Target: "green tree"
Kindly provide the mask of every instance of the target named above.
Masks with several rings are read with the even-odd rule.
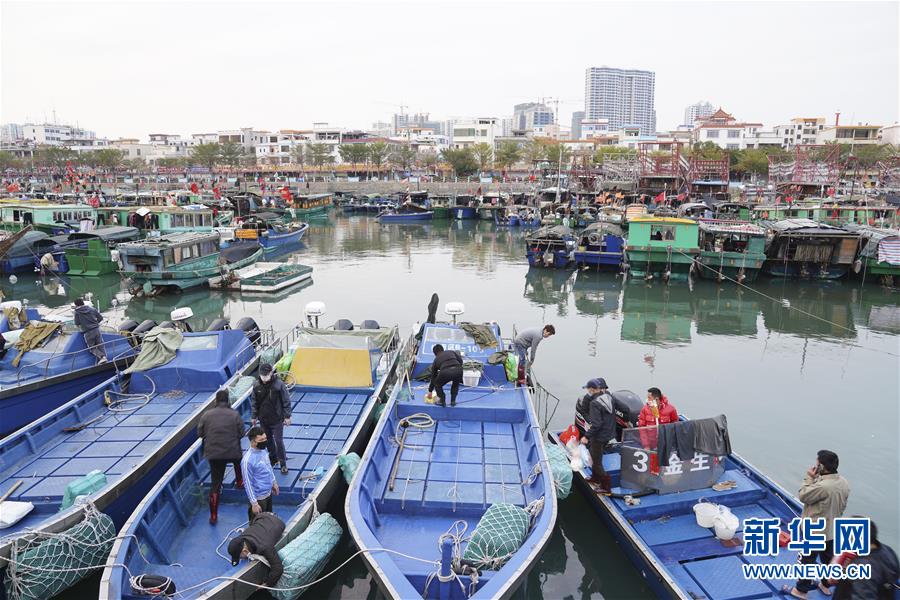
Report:
[[[293,147],[291,151],[291,161],[295,164],[299,165],[302,171],[305,164],[307,158],[306,147],[302,144],[298,144]]]
[[[746,149],[732,154],[736,161],[731,167],[734,172],[740,175],[747,175],[751,174],[764,175],[768,172],[768,156],[765,150],[761,149]]]
[[[529,167],[534,167],[535,163],[546,160],[547,154],[547,148],[545,143],[538,139],[532,139],[522,147],[523,156],[529,164]]]
[[[390,148],[388,144],[382,141],[378,141],[367,145],[367,151],[369,159],[376,168],[380,170],[382,165],[390,153]]]
[[[501,169],[507,170],[520,161],[523,155],[522,148],[516,142],[505,141],[500,144],[496,151],[495,162]]]
[[[21,165],[21,161],[13,154],[7,151],[0,151],[0,171],[4,171],[8,169],[16,169]]]
[[[228,142],[219,145],[219,158],[222,164],[233,167],[238,165],[245,160],[245,152],[243,147],[236,143],[232,142]],[[255,154],[254,152],[253,161],[255,164]]]
[[[433,171],[437,165],[439,160],[438,154],[434,151],[428,150],[420,153],[422,165],[429,171]]]
[[[34,152],[35,157],[34,161],[36,165],[44,167],[54,167],[59,168],[64,167],[67,161],[71,161],[76,157],[76,153],[68,148],[60,146],[41,145],[36,148]]]
[[[185,159],[180,157],[165,157],[157,160],[157,166],[161,167],[170,168],[177,168],[185,166]]]
[[[409,170],[415,162],[416,156],[416,150],[406,144],[395,148],[390,155],[390,160],[392,164],[401,169],[405,170]]]
[[[316,167],[320,167],[326,164],[330,164],[334,162],[329,145],[322,143],[312,143],[307,146],[307,157],[310,163]]]
[[[470,147],[444,150],[442,154],[443,160],[449,164],[458,177],[465,177],[476,173],[479,167],[479,163]]]
[[[113,171],[121,167],[126,155],[124,151],[112,148],[103,148],[92,153],[95,166],[107,169]]]
[[[365,144],[355,143],[349,144],[341,144],[339,147],[339,152],[341,159],[344,163],[357,164],[365,163],[367,155],[367,149]]]
[[[546,145],[546,160],[553,166],[561,164],[564,168],[567,167],[571,159],[571,150],[563,144],[559,142],[557,142]]]
[[[128,170],[137,172],[144,171],[146,167],[146,163],[144,159],[139,157],[128,159],[124,160],[122,164],[123,167]]]
[[[715,143],[707,141],[708,142],[695,143],[687,152],[690,157],[706,160],[715,160],[724,158],[725,154],[725,150],[716,145]]]
[[[221,162],[220,146],[216,143],[204,143],[193,147],[189,160],[191,164],[193,164],[205,166],[211,170]]]
[[[491,167],[494,159],[494,151],[492,145],[488,143],[483,142],[475,144],[472,148],[472,153],[478,163],[479,168],[482,173],[486,170]]]

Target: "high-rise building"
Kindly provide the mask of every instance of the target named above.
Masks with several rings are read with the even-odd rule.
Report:
[[[610,129],[615,131],[627,126],[637,126],[642,134],[655,134],[656,126],[655,101],[655,73],[650,71],[623,69],[607,67],[591,67],[586,69],[585,88],[585,119],[608,119]]]
[[[693,127],[696,121],[704,119],[714,114],[715,110],[714,106],[709,101],[699,101],[686,107],[684,113],[683,125]]]
[[[543,104],[534,102],[516,104],[514,107],[512,129],[520,131],[526,131],[533,130],[537,127],[554,124],[555,120],[553,110]]]
[[[582,123],[585,117],[585,111],[576,111],[572,113],[571,132],[571,139],[581,139]]]
[[[5,143],[13,143],[24,139],[23,127],[19,124],[11,123],[0,125],[0,142]]]

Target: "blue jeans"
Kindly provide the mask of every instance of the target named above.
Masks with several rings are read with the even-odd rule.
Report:
[[[514,344],[514,349],[517,355],[518,359],[518,365],[524,365],[527,359],[527,351],[528,349],[517,344]]]

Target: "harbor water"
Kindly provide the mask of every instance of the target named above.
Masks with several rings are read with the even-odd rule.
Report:
[[[558,334],[541,344],[534,369],[541,383],[561,400],[558,406],[543,407],[558,430],[571,423],[575,401],[587,379],[603,376],[612,389],[629,389],[643,397],[648,387],[659,386],[681,413],[694,417],[727,414],[734,450],[789,490],[796,490],[819,449],[828,448],[840,454],[840,471],[852,487],[847,513],[871,516],[878,524],[881,539],[896,549],[900,544],[898,469],[900,319],[899,292],[856,280],[826,283],[775,280],[763,276],[748,289],[706,282],[669,284],[627,281],[617,274],[529,269],[524,256],[523,232],[474,221],[385,226],[368,217],[336,217],[311,226],[302,248],[288,259],[314,267],[312,283],[270,296],[206,290],[133,301],[115,308],[129,318],[165,320],[173,308],[191,306],[196,329],[223,315],[233,321],[250,315],[262,326],[284,331],[300,321],[305,304],[316,299],[327,304],[326,324],[340,318],[399,324],[404,335],[427,314],[426,305],[434,291],[445,301],[464,301],[467,321],[498,320],[505,337],[517,329],[552,323]],[[523,593],[528,598],[641,598],[652,594],[582,497],[576,494],[561,502],[557,530]],[[15,285],[2,281],[5,296],[53,306],[70,302],[74,295],[92,290],[101,309],[109,310],[119,278],[43,280],[22,276]],[[377,589],[357,557],[337,574],[310,591],[310,598],[377,598]],[[347,535],[329,570],[354,553],[352,542]],[[70,592],[89,597],[91,580]]]

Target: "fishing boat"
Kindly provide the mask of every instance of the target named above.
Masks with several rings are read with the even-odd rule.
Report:
[[[726,279],[740,283],[755,281],[766,258],[765,250],[766,232],[760,226],[747,222],[715,220],[699,220],[700,249],[698,274],[701,278],[715,280],[720,282]]]
[[[432,220],[434,213],[427,209],[411,203],[405,203],[394,209],[388,209],[378,215],[377,219],[383,223],[393,223],[416,222]]]
[[[293,205],[287,208],[287,213],[293,220],[304,220],[310,218],[321,218],[326,216],[329,209],[332,205],[332,194],[323,193],[317,194],[300,195],[293,199]]]
[[[435,220],[442,220],[450,218],[451,214],[451,197],[448,195],[436,195],[429,198],[429,208],[433,211]]]
[[[280,493],[273,497],[273,511],[287,524],[278,546],[279,550],[305,532],[318,517],[318,512],[347,487],[336,457],[362,451],[373,427],[373,410],[393,377],[400,346],[396,327],[382,327],[370,320],[348,330],[343,319],[330,329],[298,326],[284,341],[291,357],[283,376],[289,385],[292,405],[292,423],[284,432],[289,471],[287,475],[276,472]],[[263,582],[267,569],[259,562],[244,562],[234,568],[216,553],[247,521],[247,497],[243,490],[233,488],[231,476],[226,480],[218,507],[218,525],[210,526],[206,499],[210,484],[209,463],[203,459],[201,441],[197,441],[159,480],[127,520],[109,556],[102,576],[99,597],[104,600],[142,598],[131,586],[130,576],[143,573],[169,577],[179,591],[190,590],[189,597],[244,599],[255,591],[253,584]],[[242,396],[233,405],[249,424],[251,399]],[[183,490],[198,489],[199,493],[185,497]],[[215,580],[218,576],[235,580]]]
[[[174,233],[201,232],[210,232],[231,218],[231,211],[215,211],[204,205],[168,206],[122,206],[102,207],[97,209],[97,224],[101,226],[106,225],[118,225],[135,227],[149,235],[164,235]]]
[[[76,396],[109,378],[115,369],[125,368],[134,356],[133,346],[129,341],[130,333],[137,324],[132,321],[101,326],[102,349],[108,361],[98,364],[97,358],[88,350],[83,334],[74,324],[74,314],[71,305],[52,310],[28,308],[16,300],[0,303],[0,334],[4,339],[5,352],[0,361],[0,437],[15,431],[50,412]]]
[[[159,292],[168,289],[183,290],[206,284],[210,278],[223,275],[254,263],[262,257],[264,248],[257,243],[235,244],[226,248],[220,248],[220,238],[216,232],[206,233],[180,233],[121,244],[117,247],[122,273],[134,283],[133,288],[143,288],[144,293]]]
[[[669,217],[639,217],[629,220],[628,235],[625,251],[630,273],[634,277],[648,279],[658,276],[666,280],[688,280],[694,260],[700,253],[698,242],[698,223],[694,220]]]
[[[92,206],[84,204],[59,204],[36,201],[27,203],[8,203],[0,204],[0,228],[10,231],[17,231],[29,225],[36,231],[40,231],[50,235],[57,235],[79,230],[82,222],[95,223],[97,211]]]
[[[249,240],[257,242],[261,245],[267,255],[278,253],[298,244],[310,226],[306,223],[284,225],[279,216],[273,213],[257,213],[244,221],[234,232],[234,237],[238,240]]]
[[[209,285],[215,288],[239,290],[243,292],[259,292],[270,293],[280,291],[311,279],[313,268],[305,265],[286,262],[258,262],[252,265],[230,272],[224,277],[218,276],[209,280]]]
[[[139,230],[133,227],[111,226],[95,228],[85,231],[47,237],[36,242],[32,247],[34,268],[36,272],[47,273],[68,273],[71,269],[70,257],[86,256],[90,240],[99,240],[102,246],[108,248],[122,242],[136,240],[139,236]],[[83,259],[79,264],[78,274],[83,274],[84,268]],[[106,264],[102,265],[96,264],[98,268],[108,269],[110,265]],[[116,268],[113,262],[112,270],[104,270],[101,272],[110,272]],[[107,260],[111,256],[107,251]]]
[[[69,235],[69,241],[78,242],[64,247],[64,255],[68,268],[67,275],[72,276],[96,276],[114,272],[118,270],[118,253],[111,250],[118,244],[127,241],[136,240],[140,233],[135,227],[109,226],[98,228],[88,232],[76,232]]]
[[[466,599],[509,598],[537,562],[553,531],[558,508],[550,470],[538,467],[548,461],[528,389],[508,382],[503,364],[491,364],[487,358],[504,347],[497,324],[478,326],[480,346],[468,325],[426,323],[420,341],[410,345],[410,362],[404,362],[382,418],[352,480],[346,503],[347,524],[369,570],[385,595],[392,598]],[[426,383],[409,383],[428,371],[434,360],[433,347],[438,343],[464,354],[464,360],[482,367],[466,376],[455,407],[443,407],[426,402]],[[491,536],[489,522],[507,515],[507,525]],[[447,308],[450,314],[462,314],[461,304],[452,302]],[[508,544],[498,553],[500,537]]]
[[[109,379],[0,441],[0,494],[12,490],[9,499],[25,509],[21,519],[5,529],[0,544],[0,564],[8,586],[13,580],[24,597],[52,597],[105,563],[115,535],[148,492],[196,440],[195,426],[202,413],[213,404],[215,392],[223,386],[235,385],[257,367],[261,334],[252,319],[242,319],[231,329],[223,329],[220,321],[215,331],[182,334],[178,329],[154,328],[144,338],[142,352],[129,371]],[[70,541],[60,552],[42,551],[64,532]],[[191,314],[189,309],[178,309],[182,313],[171,315],[181,323]],[[249,394],[250,386],[244,385],[234,391],[239,398]]]
[[[883,202],[875,203],[861,203],[855,200],[838,201],[833,199],[828,201],[824,201],[814,210],[812,219],[829,225],[842,226],[851,224],[881,228],[897,228],[900,224],[900,218],[898,218],[898,207]]]
[[[850,229],[860,234],[860,249],[857,259],[853,265],[854,273],[860,276],[865,276],[869,275],[879,277],[885,285],[892,286],[900,275],[900,231],[893,229],[882,229],[871,227],[860,227]]]
[[[778,557],[751,557],[743,555],[743,522],[750,518],[777,518],[784,533],[790,520],[802,515],[802,505],[793,495],[735,453],[719,456],[698,452],[683,460],[673,453],[667,466],[659,466],[657,426],[634,428],[642,402],[634,393],[623,390],[612,393],[616,413],[619,444],[602,456],[604,468],[613,479],[612,496],[602,495],[587,482],[591,469],[586,466],[574,473],[576,483],[649,585],[659,597],[688,600],[703,598],[711,600],[765,598],[783,598],[782,587],[787,580],[745,579],[742,567],[747,564],[797,563],[797,551],[781,548]],[[572,455],[571,448],[561,443],[559,435],[551,434],[551,439]],[[816,591],[809,598],[825,598]]]
[[[28,227],[8,237],[0,243],[0,274],[9,274],[33,271],[35,254],[34,245],[39,242],[50,237],[45,233]]]
[[[574,260],[574,254],[576,246],[576,239],[570,228],[560,225],[552,225],[539,228],[533,232],[529,232],[525,237],[526,253],[529,266],[536,267],[567,268]]]
[[[624,260],[625,237],[621,227],[611,223],[597,222],[589,225],[578,234],[578,245],[574,254],[574,258],[576,266],[600,268],[604,266],[620,267]]]
[[[477,213],[478,199],[472,195],[456,195],[453,200],[450,210],[450,214],[452,218],[460,220],[471,219],[476,219]]]
[[[766,228],[771,238],[766,249],[767,260],[764,267],[767,273],[779,277],[792,277],[818,279],[837,279],[846,275],[855,261],[859,244],[859,234],[842,228],[815,222],[808,219],[789,219],[767,224]]]

